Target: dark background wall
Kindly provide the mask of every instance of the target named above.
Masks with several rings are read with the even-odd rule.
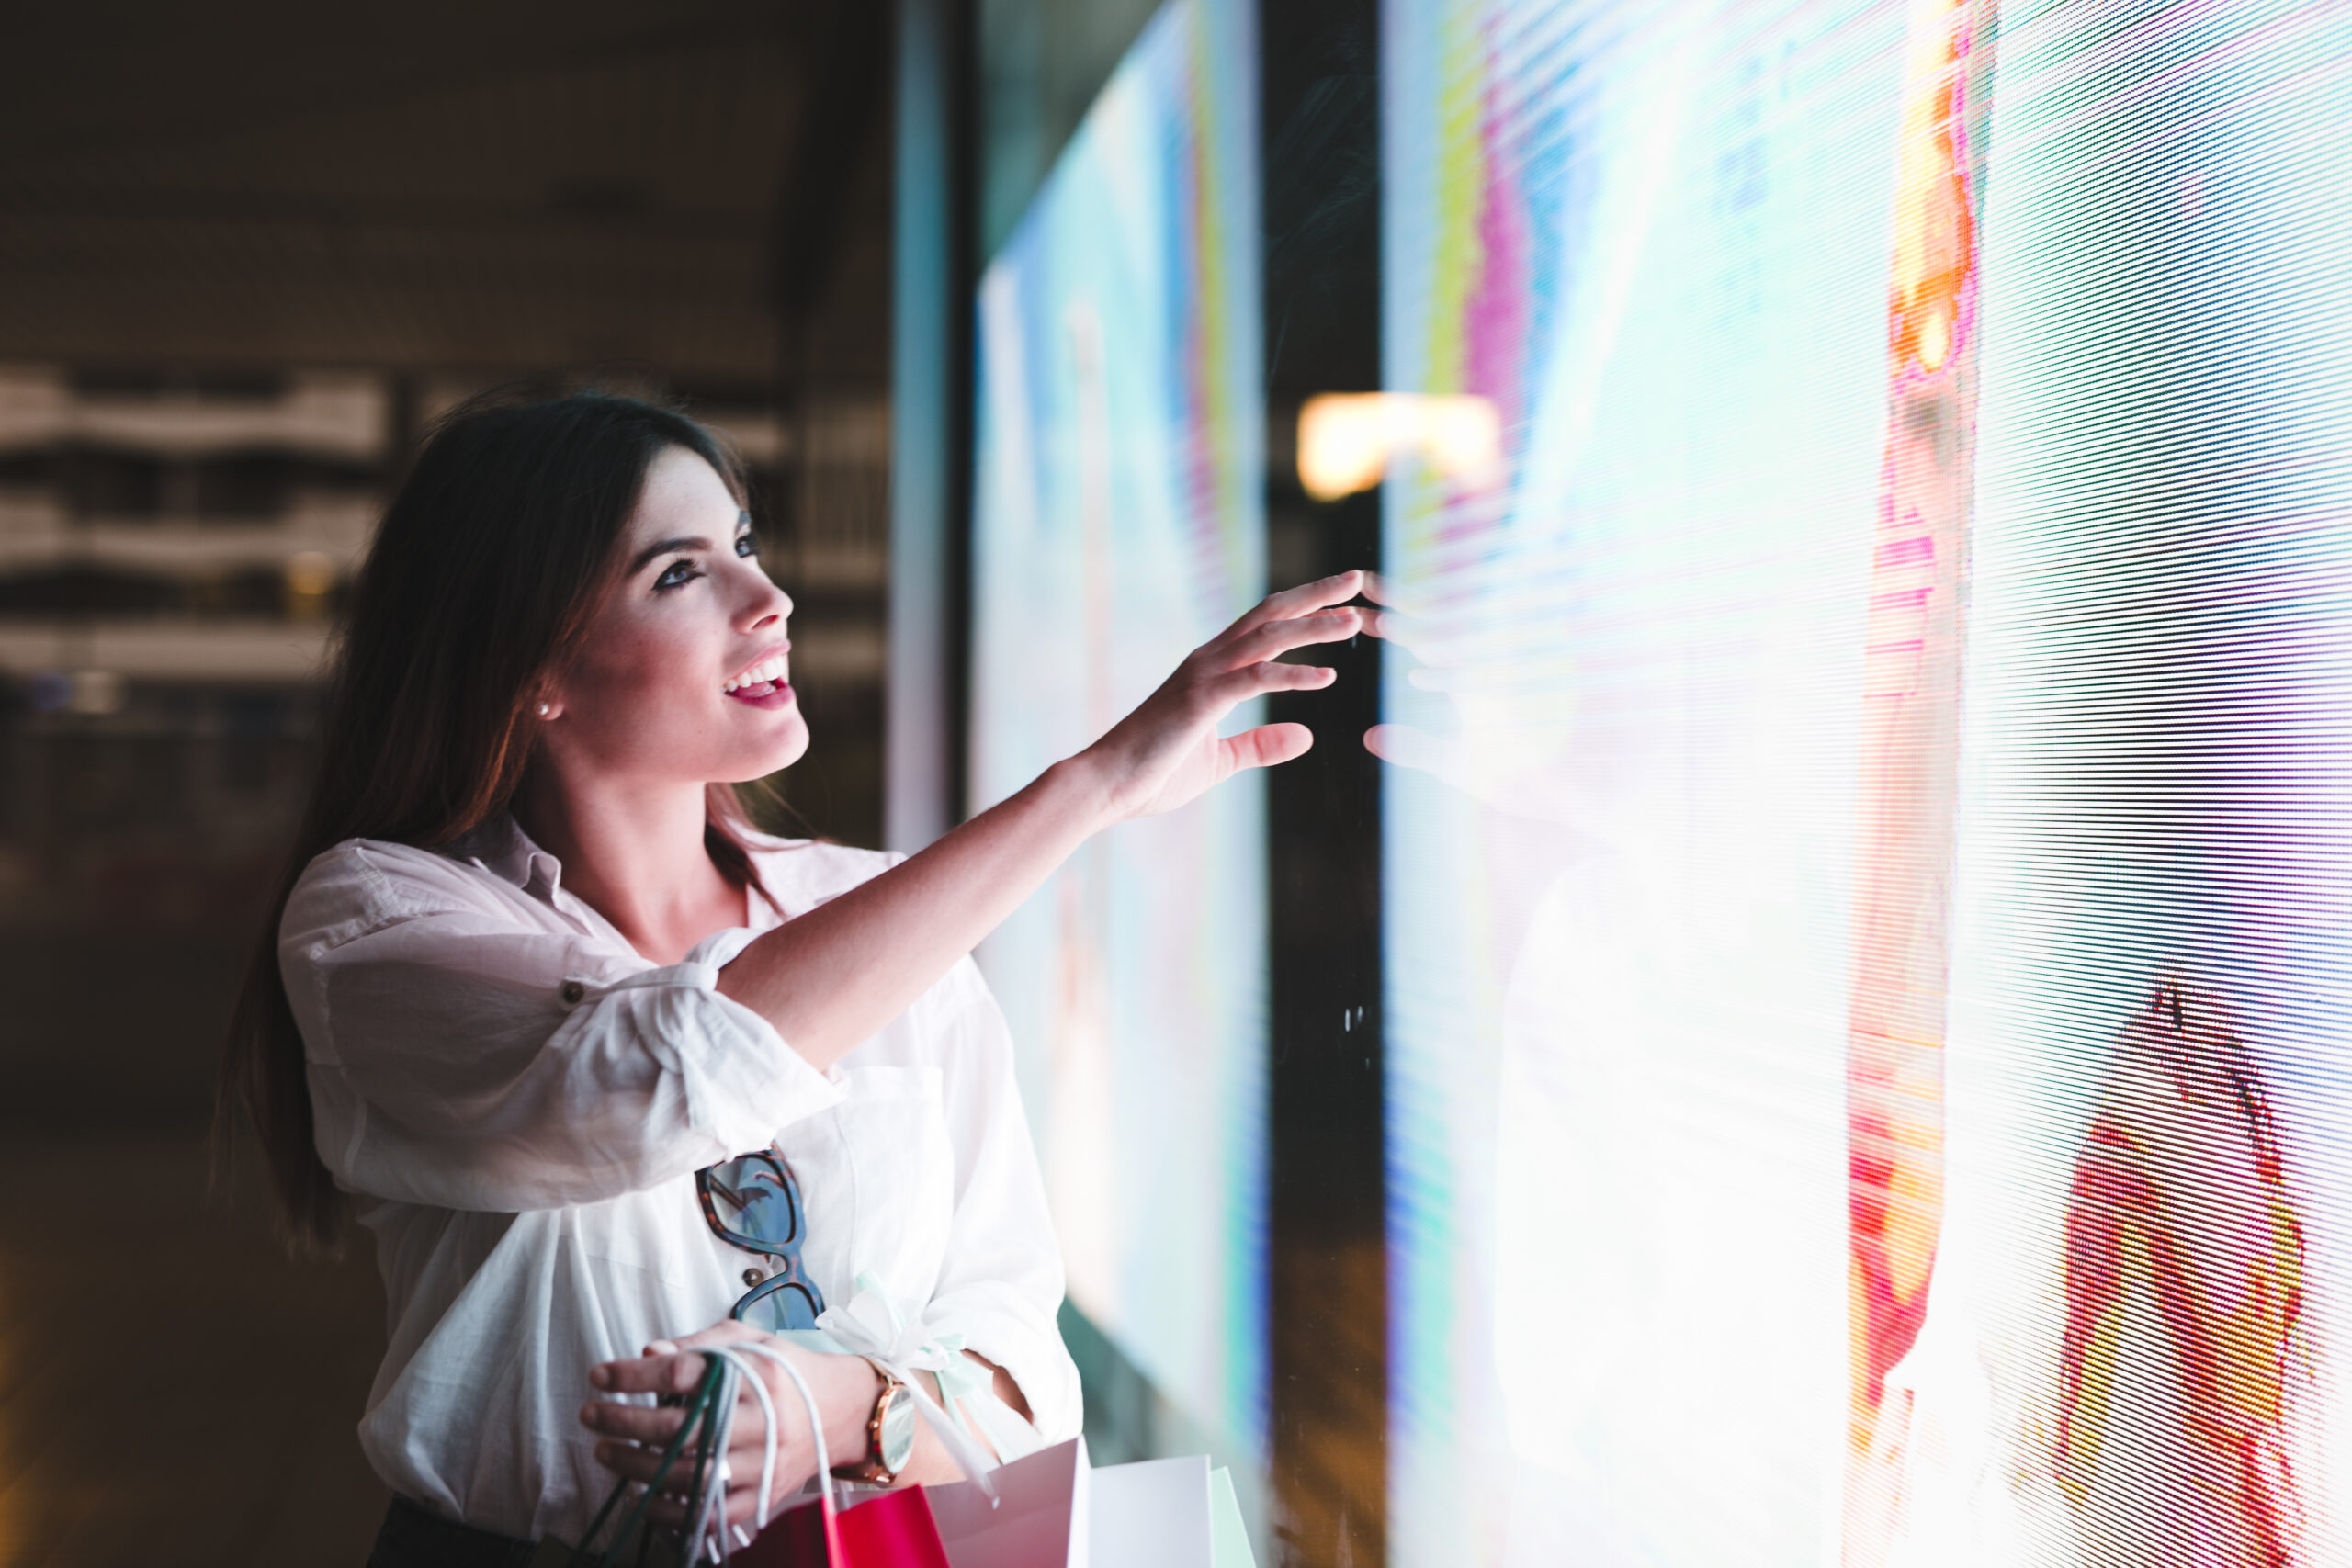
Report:
[[[199,1111],[233,954],[251,928],[310,762],[315,665],[356,549],[328,542],[332,580],[313,607],[291,592],[328,483],[364,517],[381,503],[424,421],[469,392],[520,377],[677,395],[736,436],[755,468],[769,563],[797,600],[797,672],[820,744],[783,790],[815,829],[858,842],[878,842],[889,414],[888,8],[865,6],[429,5],[373,13],[235,0],[206,8],[121,4],[12,17],[0,62],[0,376],[49,390],[45,412],[0,396],[0,973],[18,982],[0,1026],[0,1117],[96,1114],[99,1081],[158,1116]],[[299,378],[325,369],[356,387],[375,438],[325,457],[295,413]]]
[[[11,12],[0,45],[0,1564],[360,1562],[385,1498],[350,1438],[382,1346],[382,1299],[364,1241],[336,1263],[291,1264],[276,1246],[249,1158],[214,1188],[201,1145],[220,1028],[314,754],[315,670],[366,530],[424,423],[470,391],[522,377],[676,395],[733,435],[753,464],[769,564],[797,600],[796,674],[819,744],[784,789],[811,826],[854,842],[878,842],[890,411],[890,6],[814,0],[760,5],[526,0],[356,8],[234,0],[199,6],[123,1]]]

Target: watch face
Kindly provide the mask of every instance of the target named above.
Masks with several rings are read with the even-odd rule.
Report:
[[[879,1427],[879,1440],[877,1457],[884,1467],[894,1473],[903,1469],[910,1457],[914,1441],[916,1411],[912,1393],[902,1386],[896,1389],[883,1413]]]

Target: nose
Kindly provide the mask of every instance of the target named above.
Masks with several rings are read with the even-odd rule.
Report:
[[[748,633],[782,625],[791,615],[794,605],[790,596],[765,577],[764,573],[754,573],[755,586],[748,600],[739,623],[742,630]]]

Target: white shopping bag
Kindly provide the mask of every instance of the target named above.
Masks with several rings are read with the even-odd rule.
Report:
[[[1205,1455],[1136,1462],[1096,1470],[1090,1478],[1091,1568],[1212,1568],[1210,1469]]]
[[[1091,1568],[1254,1568],[1253,1557],[1228,1471],[1211,1470],[1206,1456],[1190,1456],[1097,1469],[1089,1479]]]
[[[1199,1456],[1091,1469],[1082,1437],[1038,1451],[990,1472],[1002,1502],[996,1507],[969,1482],[925,1488],[952,1568],[1255,1568],[1229,1474]]]
[[[952,1568],[1089,1568],[1091,1474],[1082,1437],[1039,1450],[989,1472],[1001,1500],[996,1506],[970,1482],[925,1487]]]

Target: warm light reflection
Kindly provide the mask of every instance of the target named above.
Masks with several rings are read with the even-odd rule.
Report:
[[[1500,423],[1495,405],[1486,397],[1385,393],[1322,394],[1308,400],[1301,411],[1298,431],[1298,473],[1302,486],[1316,500],[1329,501],[1378,485],[1394,456],[1419,455],[1439,476],[1474,489],[1497,483],[1501,469]]]
[[[119,672],[102,670],[74,671],[67,678],[65,710],[78,715],[102,716],[119,711],[126,702],[127,683]]]
[[[320,551],[302,551],[291,556],[285,564],[285,577],[288,589],[295,593],[307,596],[323,596],[333,588],[336,576],[336,567],[332,558]]]
[[[300,551],[287,558],[283,570],[287,613],[297,620],[315,620],[326,615],[329,596],[337,581],[337,566],[332,558],[319,551]]]

